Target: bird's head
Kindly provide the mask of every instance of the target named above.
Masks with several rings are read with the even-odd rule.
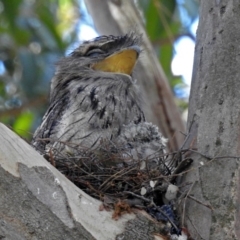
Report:
[[[83,42],[80,46],[72,52],[71,57],[77,60],[81,68],[83,67],[94,71],[98,71],[116,73],[120,73],[124,74],[131,75],[134,67],[136,63],[141,50],[140,48],[141,42],[141,37],[137,36],[132,33],[121,36],[101,36],[96,38],[92,40]]]
[[[116,73],[119,77],[119,74],[127,76],[128,80],[132,79],[132,73],[138,58],[141,51],[140,47],[142,40],[141,36],[138,36],[133,33],[130,33],[123,36],[101,36],[89,41],[85,41],[68,56],[61,59],[58,63],[55,75],[51,82],[51,99],[57,96],[61,97],[61,94],[64,94],[67,86],[71,86],[71,89],[75,88],[83,81],[87,84],[89,79],[96,79],[110,77],[112,80],[120,78],[115,78]]]

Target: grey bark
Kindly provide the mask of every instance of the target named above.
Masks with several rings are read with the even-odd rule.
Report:
[[[0,124],[0,230],[0,239],[11,240],[38,240],[42,239],[61,240],[84,239],[88,240],[96,239],[100,240],[127,239],[155,239],[161,240],[157,233],[162,232],[164,225],[156,222],[148,215],[142,211],[133,210],[134,213],[123,215],[118,221],[112,220],[112,212],[104,211],[99,211],[100,202],[92,198],[83,192],[67,179],[51,165],[38,153],[29,145],[14,133],[2,124]]]
[[[197,36],[192,84],[190,98],[188,123],[189,137],[185,147],[197,148],[197,151],[211,157],[208,159],[196,153],[191,155],[194,160],[194,170],[190,171],[184,181],[195,183],[191,192],[195,197],[203,202],[212,205],[213,211],[202,205],[191,200],[187,200],[185,211],[185,222],[187,227],[194,239],[212,239],[217,240],[236,239],[240,239],[240,210],[239,206],[240,200],[240,167],[239,163],[240,155],[240,47],[239,43],[240,35],[240,5],[239,1],[231,0],[209,0],[200,2],[200,18]],[[218,157],[228,156],[224,158]]]
[[[183,136],[180,132],[184,132],[185,128],[182,121],[180,113],[174,101],[174,98],[165,75],[156,57],[146,33],[142,17],[137,7],[132,0],[84,0],[88,10],[94,21],[95,26],[100,35],[122,35],[132,30],[134,30],[143,35],[143,52],[138,65],[135,71],[137,79],[140,85],[143,98],[146,104],[145,109],[147,120],[159,126],[163,135],[169,139],[169,145],[170,149],[175,150],[179,149],[183,140]]]

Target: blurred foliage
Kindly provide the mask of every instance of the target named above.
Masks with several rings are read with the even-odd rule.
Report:
[[[27,139],[31,139],[31,134],[40,123],[43,114],[47,106],[47,99],[49,88],[49,82],[54,72],[54,63],[62,56],[66,53],[66,49],[78,40],[77,37],[80,22],[83,21],[81,11],[81,0],[0,0],[0,121],[10,126],[20,135]],[[196,17],[198,8],[196,0],[138,0],[139,4],[143,11],[146,23],[146,28],[163,68],[169,80],[172,87],[183,84],[181,77],[174,77],[171,72],[171,63],[174,52],[174,42],[183,36],[188,36],[194,39],[190,32],[189,28]],[[88,13],[84,12],[83,15]]]
[[[76,40],[76,27],[80,18],[78,2],[73,0],[43,0],[39,1],[35,0],[0,0],[0,97],[0,121],[10,125],[20,135],[30,140],[31,134],[39,123],[47,105],[47,97],[49,89],[49,82],[54,72],[54,64],[59,58],[65,54],[66,48]],[[22,107],[22,111],[18,110]]]
[[[144,0],[139,0],[140,5],[142,8],[144,13],[146,24],[146,29],[149,37],[155,49],[162,67],[169,81],[171,87],[174,88],[176,85],[184,87],[184,84],[180,76],[173,76],[171,69],[171,64],[174,53],[174,43],[182,37],[185,36],[189,37],[195,41],[195,36],[191,33],[190,29],[191,25],[198,16],[198,5],[197,0],[150,0],[152,1]]]
[[[26,138],[30,138],[31,137],[31,133],[28,132],[31,125],[33,121],[34,117],[33,112],[27,111],[23,111],[17,118],[13,125],[13,130],[14,128],[15,132],[22,136]]]

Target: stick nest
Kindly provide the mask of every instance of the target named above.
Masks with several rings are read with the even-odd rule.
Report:
[[[165,194],[169,185],[173,183],[176,176],[192,162],[188,160],[176,167],[178,160],[179,151],[174,154],[164,154],[163,150],[158,151],[145,158],[137,158],[131,154],[131,151],[124,146],[118,145],[108,140],[102,140],[96,148],[92,149],[88,149],[77,146],[70,146],[69,144],[64,147],[70,151],[58,151],[52,147],[45,155],[48,161],[53,165],[71,181],[89,195],[102,201],[104,203],[100,206],[100,210],[114,209],[113,218],[118,219],[122,214],[131,212],[131,207],[135,207],[144,209],[152,216],[159,221],[170,222],[170,227],[167,232],[179,233],[178,225],[172,205],[164,203]]]
[[[124,200],[128,200],[129,203],[134,205],[136,204],[143,207],[153,201],[157,204],[161,201],[159,197],[166,189],[166,179],[169,179],[174,168],[172,160],[167,163],[166,156],[161,152],[156,152],[144,159],[137,159],[131,155],[127,149],[122,146],[117,146],[113,143],[109,141],[101,141],[98,147],[94,149],[84,149],[77,146],[74,147],[74,154],[70,153],[65,154],[58,152],[54,149],[50,149],[47,159],[62,173],[71,181],[81,189],[93,197],[105,202],[107,198],[116,203],[119,199]],[[134,204],[130,201],[134,199]]]

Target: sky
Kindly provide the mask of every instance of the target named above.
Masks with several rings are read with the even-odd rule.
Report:
[[[172,61],[171,67],[173,74],[177,76],[182,75],[183,79],[183,80],[187,85],[186,92],[189,96],[191,81],[194,55],[195,43],[193,40],[188,37],[181,37],[175,44],[175,54]],[[191,31],[196,37],[196,32],[198,24],[198,19],[196,19],[193,23],[191,27]]]

